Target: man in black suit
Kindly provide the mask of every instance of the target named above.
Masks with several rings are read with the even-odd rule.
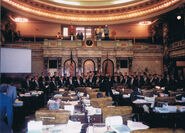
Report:
[[[47,88],[48,84],[45,80],[45,78],[43,78],[41,83],[40,81],[39,84],[40,90],[44,91],[45,92]]]
[[[31,76],[29,74],[27,77],[26,75],[26,80],[23,81],[21,85],[22,87],[25,91],[29,91],[31,88],[30,89],[31,85]]]
[[[129,86],[130,79],[126,74],[124,77],[124,84],[127,89]]]
[[[137,82],[132,74],[130,80],[129,84],[129,88],[133,89],[136,85],[137,83]]]
[[[38,76],[37,77],[36,75],[32,81],[31,86],[31,90],[39,90],[40,89],[39,85]]]
[[[120,79],[120,84],[123,85],[124,83],[124,78],[121,74]]]
[[[164,86],[164,79],[162,75],[158,75],[158,79],[156,85],[160,86]]]
[[[41,74],[41,75],[38,80],[40,84],[43,80],[44,78],[45,80],[45,75],[43,71]]]
[[[111,83],[109,80],[109,74],[106,74],[105,78],[104,76],[103,85],[103,90],[105,90],[106,94],[106,96],[112,96]]]
[[[77,75],[77,79],[75,81],[75,87],[81,87],[82,85],[83,80],[80,75]]]
[[[96,80],[94,83],[94,87],[96,88],[100,88],[101,81],[99,75],[98,77],[97,75]]]
[[[45,81],[48,83],[50,83],[51,79],[51,75],[49,71],[45,77]]]
[[[143,76],[144,84],[145,85],[149,85],[150,80],[149,79],[147,75],[146,74]]]
[[[70,88],[68,89],[74,91],[75,89],[75,83],[72,76],[71,76],[67,79],[66,84],[66,86]]]
[[[64,80],[62,76],[61,76],[58,82],[58,84],[59,88],[60,88],[64,87]]]
[[[54,77],[52,77],[52,79],[50,80],[52,80],[49,85],[50,88],[50,92],[53,93],[55,89],[56,91],[57,89],[57,84]]]
[[[66,83],[68,78],[66,74],[64,74],[63,81],[65,88],[67,84]]]

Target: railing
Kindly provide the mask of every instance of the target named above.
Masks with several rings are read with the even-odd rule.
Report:
[[[182,40],[171,44],[169,49],[170,53],[170,56],[173,57],[181,57],[185,56],[185,40]]]
[[[163,46],[155,44],[147,44],[145,43],[133,44],[132,40],[123,41],[117,40],[115,41],[93,41],[93,46],[97,47],[102,48],[119,48],[123,49],[138,50],[145,50],[152,49],[150,50],[155,49],[162,50],[163,48]],[[92,46],[87,46],[85,41],[77,40],[62,40],[58,39],[60,40],[44,40],[44,47],[52,48],[53,47],[70,48],[74,48],[87,47],[91,48]]]
[[[182,49],[185,49],[185,40],[182,40],[171,44],[170,47],[170,51]]]
[[[155,44],[138,43],[134,44],[133,44],[132,40],[120,41],[121,40],[111,41],[93,41],[93,45],[91,46],[85,45],[86,41],[76,40],[60,40],[62,39],[54,40],[49,40],[45,39],[44,42],[35,42],[37,43],[29,42],[23,42],[11,44],[5,44],[4,46],[8,47],[21,48],[25,48],[40,49],[45,48],[49,49],[56,48],[61,48],[65,49],[66,48],[93,48],[98,47],[96,48],[110,49],[108,48],[114,49],[118,49],[116,50],[122,49],[138,51],[144,51],[148,50],[161,51],[163,50],[163,46]]]
[[[35,42],[37,43],[29,42],[21,42],[17,43],[13,43],[9,44],[11,43],[5,44],[0,45],[2,47],[16,48],[26,48],[37,49],[41,49],[43,45],[43,42]]]

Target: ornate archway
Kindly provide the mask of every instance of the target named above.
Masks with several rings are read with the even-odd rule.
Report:
[[[74,60],[71,61],[71,59],[69,59],[65,61],[64,64],[64,74],[67,74],[67,76],[72,75],[70,76],[75,76],[76,70],[76,64]]]
[[[95,71],[95,62],[91,59],[86,59],[88,60],[84,61],[83,68],[83,72],[86,73],[91,71]]]
[[[108,74],[112,75],[114,74],[114,64],[112,60],[108,59],[107,59],[103,61],[102,70],[104,74],[110,73]]]

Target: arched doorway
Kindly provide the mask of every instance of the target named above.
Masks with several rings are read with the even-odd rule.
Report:
[[[71,59],[69,59],[65,61],[64,64],[64,74],[68,74],[66,75],[68,76],[72,75],[70,76],[75,76],[76,70],[76,64],[74,60],[71,61]]]
[[[114,73],[114,64],[112,60],[108,59],[107,59],[103,61],[103,66],[102,64],[103,69],[102,67],[103,73],[104,74],[109,73],[111,75],[115,74]]]
[[[95,71],[95,64],[93,60],[89,59],[88,58],[85,62],[84,60],[83,71],[85,73],[92,71]]]

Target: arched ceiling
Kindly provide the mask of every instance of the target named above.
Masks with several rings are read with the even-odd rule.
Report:
[[[29,17],[41,20],[52,22],[68,24],[83,25],[94,25],[111,24],[124,23],[136,21],[145,20],[154,17],[172,10],[176,8],[181,4],[185,3],[185,0],[2,0],[2,6],[12,11],[27,17]]]

